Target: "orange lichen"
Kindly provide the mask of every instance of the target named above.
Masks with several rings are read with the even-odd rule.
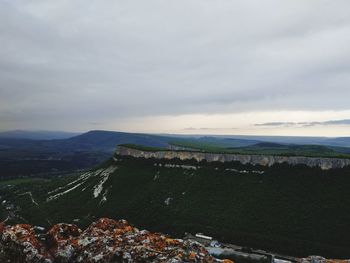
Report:
[[[88,263],[96,262],[105,263],[118,261],[135,262],[201,262],[205,263],[222,262],[213,258],[203,246],[198,243],[187,240],[186,241],[174,239],[159,233],[154,233],[144,230],[141,231],[129,225],[127,221],[123,220],[118,221],[106,218],[103,218],[91,224],[85,231],[81,231],[76,225],[66,224],[58,224],[53,226],[45,235],[46,239],[44,243],[38,241],[33,227],[29,225],[24,225],[6,226],[0,225],[0,248],[4,248],[0,254],[0,262],[29,262],[51,263],[56,262],[84,262]],[[20,259],[16,261],[12,258],[14,254],[18,254]],[[232,261],[223,261],[229,263]]]
[[[189,255],[189,259],[192,260],[194,260],[196,256],[196,253],[193,251],[191,251]]]
[[[4,227],[1,236],[1,243],[0,245],[4,254],[9,253],[13,253],[16,258],[22,258],[23,262],[51,262],[52,257],[43,244],[39,242],[35,234],[35,232],[32,226],[25,224],[20,224],[13,226],[8,226]],[[16,248],[15,254],[10,250],[15,248]],[[7,255],[4,255],[5,260]],[[2,254],[0,258],[1,259]]]

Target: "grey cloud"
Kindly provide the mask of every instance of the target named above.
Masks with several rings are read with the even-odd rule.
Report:
[[[348,14],[350,2],[346,0],[331,1],[321,0],[299,1],[286,1],[268,0],[262,5],[261,1],[229,1],[191,0],[167,1],[154,0],[146,1],[60,1],[40,0],[36,1],[6,0],[0,3],[0,117],[3,125],[14,123],[20,125],[25,120],[44,127],[58,120],[66,121],[71,127],[85,123],[106,122],[117,119],[132,117],[202,113],[229,113],[266,110],[349,110],[350,85],[350,18]]]
[[[295,126],[299,123],[293,122],[268,122],[266,123],[254,124],[254,126],[258,126],[258,127],[262,126],[266,126],[275,127],[282,126],[287,127],[291,126]]]
[[[304,127],[319,126],[317,125],[328,126],[346,125],[350,125],[350,119],[345,119],[341,120],[332,120],[320,122],[315,122],[317,121],[311,122],[271,122],[256,124],[254,124],[254,126],[263,127],[295,127],[299,126]]]
[[[188,128],[184,128],[183,130],[188,131],[209,131],[226,130],[235,130],[238,128],[232,128],[228,127],[230,128],[218,127],[202,127],[198,128],[192,127],[186,127]]]

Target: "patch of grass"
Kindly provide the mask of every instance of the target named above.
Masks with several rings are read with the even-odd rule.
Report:
[[[176,146],[189,148],[195,150],[206,152],[217,153],[242,154],[272,155],[287,156],[294,156],[317,157],[342,158],[350,158],[350,154],[344,152],[343,148],[337,147],[329,147],[317,145],[286,145],[271,143],[258,143],[258,144],[241,147],[226,147],[221,144],[218,144],[193,140],[180,140],[176,141],[171,141],[170,144]]]
[[[149,152],[160,151],[167,151],[170,149],[159,147],[154,147],[142,145],[132,144],[121,144],[118,146],[123,146],[129,148],[145,151],[151,151]]]

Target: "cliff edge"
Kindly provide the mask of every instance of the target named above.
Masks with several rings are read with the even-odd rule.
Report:
[[[275,164],[279,164],[286,163],[290,165],[305,165],[309,167],[317,167],[323,170],[338,169],[350,166],[350,159],[316,157],[290,156],[257,155],[242,154],[214,153],[194,151],[188,151],[180,150],[176,151],[172,150],[159,150],[151,151],[119,145],[117,146],[116,155],[125,156],[131,156],[137,158],[143,158],[150,159],[148,158],[163,159],[170,159],[191,160],[212,162],[216,161],[221,162],[239,162],[243,164],[248,164],[266,166],[271,166]]]

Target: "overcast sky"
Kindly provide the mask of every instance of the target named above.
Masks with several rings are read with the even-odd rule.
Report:
[[[318,135],[332,136],[350,135],[350,0],[274,0],[226,0],[139,0],[93,0],[89,1],[59,0],[1,0],[0,5],[0,130],[27,129],[81,131],[100,129],[145,132],[241,134]]]

